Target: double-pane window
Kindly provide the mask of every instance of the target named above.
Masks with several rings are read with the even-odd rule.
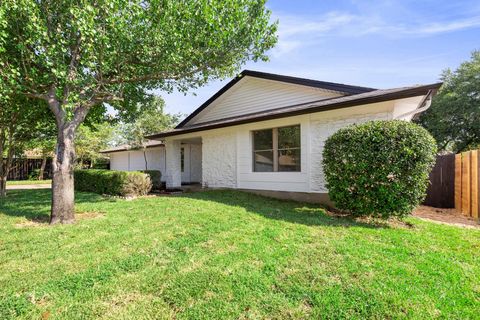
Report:
[[[301,171],[300,159],[301,155],[300,140],[300,125],[261,130],[253,131],[253,172],[270,172]]]

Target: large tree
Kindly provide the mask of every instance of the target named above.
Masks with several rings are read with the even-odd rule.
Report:
[[[132,121],[123,121],[119,123],[118,127],[122,142],[127,144],[134,149],[142,149],[143,151],[145,163],[145,167],[148,171],[148,163],[146,153],[147,141],[146,136],[154,134],[175,127],[183,116],[180,113],[174,114],[165,113],[165,103],[162,98],[154,95],[151,96],[140,103],[137,109],[140,111],[136,118]]]
[[[112,140],[115,127],[109,122],[104,122],[102,123],[94,124],[89,126],[85,125],[81,125],[78,130],[75,141],[75,148],[77,159],[77,166],[84,169],[87,165],[91,168],[100,160],[106,157],[100,153],[100,151],[107,148]]]
[[[471,60],[464,62],[454,71],[448,69],[443,72],[442,79],[444,83],[438,94],[434,98],[431,107],[419,117],[418,122],[431,132],[437,141],[440,150],[458,152],[480,147],[480,51],[476,51],[472,53]]]
[[[265,0],[77,0],[1,0],[0,5],[0,44],[2,53],[0,57],[0,81],[8,82],[18,92],[30,97],[46,101],[50,110],[55,116],[57,131],[57,143],[53,166],[53,177],[51,223],[70,223],[74,221],[73,167],[75,159],[74,139],[76,131],[93,107],[108,103],[124,112],[131,106],[125,98],[154,88],[170,91],[174,89],[184,91],[204,85],[208,80],[232,76],[246,60],[268,59],[264,53],[276,43],[276,23],[270,22],[270,13],[265,7]]]

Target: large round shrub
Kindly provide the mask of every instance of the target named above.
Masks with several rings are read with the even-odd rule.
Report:
[[[436,143],[432,136],[423,128],[417,125],[406,121],[395,120],[393,121],[371,121],[363,124],[349,126],[338,131],[327,139],[323,153],[323,165],[330,197],[337,208],[348,211],[353,215],[362,216],[368,215],[385,218],[392,216],[401,217],[410,213],[425,198],[429,173],[435,162],[436,156]]]

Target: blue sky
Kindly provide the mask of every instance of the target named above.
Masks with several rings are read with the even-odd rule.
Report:
[[[279,19],[279,40],[277,46],[269,53],[270,61],[265,63],[247,63],[243,68],[255,70],[336,82],[382,88],[394,87],[415,84],[437,82],[442,70],[448,67],[455,68],[463,61],[469,59],[471,52],[475,49],[480,49],[480,1],[409,1],[377,1],[355,0],[348,1],[296,0],[271,0],[266,4],[272,12],[273,19]],[[179,93],[166,94],[161,92],[155,92],[165,99],[168,112],[190,113],[200,105],[231,79],[215,81],[206,86],[195,91],[196,95]]]

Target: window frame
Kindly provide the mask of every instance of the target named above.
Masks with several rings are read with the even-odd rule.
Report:
[[[253,173],[298,173],[302,172],[301,157],[302,159],[301,152],[302,148],[301,143],[302,139],[301,130],[301,124],[291,124],[293,125],[288,125],[270,128],[251,130],[251,145],[252,163],[252,167],[251,169]],[[279,148],[279,140],[278,129],[283,128],[287,128],[290,127],[298,127],[300,132],[300,139],[298,147],[286,148]],[[279,151],[283,151],[285,150],[299,150],[299,156],[300,154],[299,163],[299,170],[291,171],[279,171]],[[255,153],[264,151],[272,151],[273,155],[273,166],[272,171],[255,171]],[[262,131],[267,130],[272,130],[272,149],[267,149],[255,150],[255,132]]]

